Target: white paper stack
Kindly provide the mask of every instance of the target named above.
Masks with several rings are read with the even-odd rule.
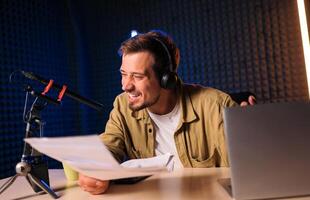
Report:
[[[38,151],[50,157],[67,164],[77,171],[91,177],[103,180],[109,180],[123,178],[152,175],[160,172],[167,171],[167,165],[170,164],[173,156],[171,154],[167,154],[151,158],[130,160],[120,165],[115,159],[100,139],[98,135],[89,135],[87,136],[61,137],[47,138],[26,138],[25,141]]]

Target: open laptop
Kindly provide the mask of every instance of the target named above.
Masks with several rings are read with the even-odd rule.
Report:
[[[228,152],[231,169],[231,178],[232,194],[235,199],[257,199],[305,196],[310,195],[310,102],[292,102],[290,103],[276,103],[242,107],[226,108],[224,111],[224,124],[228,147]]]

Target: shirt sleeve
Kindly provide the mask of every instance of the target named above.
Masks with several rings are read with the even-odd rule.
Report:
[[[229,166],[228,153],[226,140],[224,130],[223,112],[225,107],[231,107],[238,106],[238,104],[234,101],[232,99],[228,94],[224,100],[222,105],[220,105],[220,112],[221,118],[219,129],[220,127],[220,132],[218,140],[218,148],[217,148],[219,155],[218,165],[221,167],[227,167]]]
[[[125,150],[124,131],[124,122],[123,117],[120,110],[120,102],[118,97],[114,100],[112,112],[111,110],[110,114],[109,119],[107,122],[104,133],[100,134],[100,137],[104,143],[113,155],[118,161],[118,162],[122,162],[126,156]]]

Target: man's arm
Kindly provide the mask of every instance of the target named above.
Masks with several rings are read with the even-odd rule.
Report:
[[[122,135],[122,127],[121,123],[120,104],[118,99],[117,97],[114,103],[114,107],[110,114],[110,116],[105,128],[105,132],[100,135],[101,138],[104,143],[111,152],[115,158],[116,159],[120,162],[124,156],[124,139]],[[105,192],[106,192],[109,187],[110,182],[107,180],[101,180],[86,176],[80,173],[79,176],[78,184],[83,190],[95,195],[101,194]]]
[[[219,166],[229,166],[228,158],[228,154],[227,150],[226,141],[224,133],[224,128],[223,119],[222,119],[220,127],[221,132],[222,132],[221,136],[219,140],[219,148],[218,150],[221,157]],[[249,94],[247,101],[241,101],[241,100],[237,103],[240,103],[240,106],[256,105],[256,99],[254,95],[253,94]],[[232,95],[230,95],[230,98],[227,98],[224,104],[224,107],[229,107],[236,106],[236,103],[233,98],[232,100]],[[222,115],[222,112],[221,113]]]
[[[224,127],[223,112],[224,108],[238,106],[238,105],[231,97],[227,95],[222,105],[220,105],[220,114],[219,131],[220,134],[218,136],[218,149],[217,149],[220,156],[219,165],[221,167],[228,167],[229,165],[227,148],[226,144],[226,140],[224,132]]]

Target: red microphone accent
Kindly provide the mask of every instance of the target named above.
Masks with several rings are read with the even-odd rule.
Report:
[[[53,84],[54,80],[50,79],[49,82],[42,93],[40,94],[44,95],[49,91]]]
[[[67,88],[67,86],[65,85],[63,85],[61,91],[59,93],[57,101],[59,101],[59,103],[62,99],[64,95]]]

